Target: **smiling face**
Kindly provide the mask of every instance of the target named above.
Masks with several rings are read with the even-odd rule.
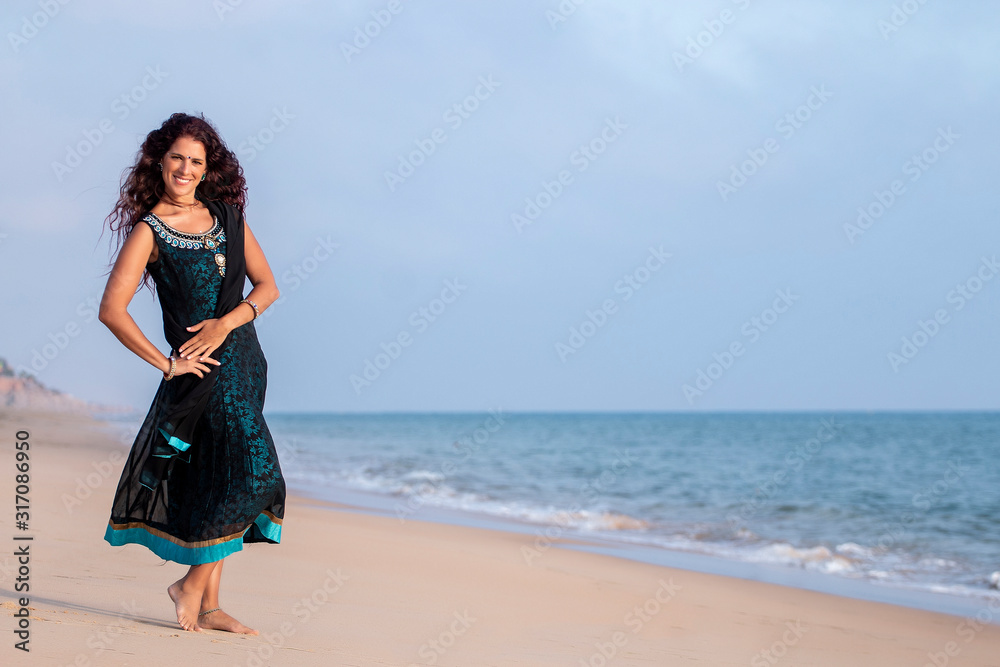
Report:
[[[187,137],[179,137],[173,144],[161,160],[162,166],[162,175],[167,193],[174,199],[185,201],[193,199],[195,190],[206,170],[206,153],[204,145],[200,141]]]

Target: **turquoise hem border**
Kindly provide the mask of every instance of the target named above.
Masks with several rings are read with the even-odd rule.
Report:
[[[191,444],[186,442],[175,436],[171,436],[162,428],[158,428],[159,432],[167,439],[167,444],[181,452],[187,451],[191,446]]]
[[[138,544],[149,548],[154,554],[163,559],[187,565],[194,565],[215,562],[243,549],[246,532],[256,527],[263,537],[275,543],[280,543],[281,525],[274,523],[266,514],[261,513],[255,520],[242,534],[224,542],[204,547],[185,547],[165,538],[152,534],[143,527],[137,527],[115,530],[109,520],[103,539],[113,546],[123,546],[127,544]]]
[[[281,524],[274,523],[266,514],[262,513],[255,519],[254,523],[265,538],[275,543],[279,543],[281,538]]]

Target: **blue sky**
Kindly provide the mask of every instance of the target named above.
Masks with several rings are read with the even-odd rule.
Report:
[[[267,410],[765,410],[996,409],[1000,237],[996,166],[1000,15],[972,2],[732,2],[667,3],[637,0],[568,2],[218,2],[8,2],[0,9],[5,38],[0,61],[3,159],[0,197],[1,355],[51,386],[92,401],[148,407],[160,374],[124,348],[96,318],[110,240],[100,229],[142,138],[176,110],[207,115],[242,162],[250,185],[247,219],[265,251],[284,297],[256,325],[269,365]],[[142,290],[129,310],[150,339],[166,352],[158,303]]]

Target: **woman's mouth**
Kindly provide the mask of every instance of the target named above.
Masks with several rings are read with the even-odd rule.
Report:
[[[191,183],[193,179],[186,179],[176,176],[172,177],[177,185],[185,186]]]

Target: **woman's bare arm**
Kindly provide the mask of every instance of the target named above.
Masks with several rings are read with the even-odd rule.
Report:
[[[261,247],[248,226],[244,221],[245,229],[245,255],[247,276],[253,286],[251,291],[246,298],[254,301],[262,312],[279,298],[280,294],[275,279]],[[237,326],[246,323],[254,318],[253,309],[245,304],[243,308],[238,308],[231,311],[230,315],[242,310]]]
[[[141,222],[134,227],[122,247],[110,275],[100,304],[99,319],[127,348],[164,373],[169,372],[171,364],[169,359],[144,335],[127,310],[139,284],[144,270],[155,244],[152,229],[146,224]],[[202,363],[178,364],[175,374],[193,372],[202,378],[209,368]]]
[[[248,304],[241,303],[228,313],[217,319],[205,320],[187,328],[198,333],[182,345],[178,352],[185,357],[209,354],[220,345],[228,333],[254,319],[255,313],[253,307]],[[255,302],[261,312],[275,302],[280,295],[273,275],[262,249],[244,219],[244,252],[247,276],[253,286],[246,298]]]

